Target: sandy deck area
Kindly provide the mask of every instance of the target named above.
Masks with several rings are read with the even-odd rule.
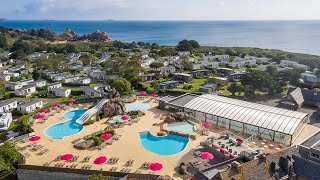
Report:
[[[93,165],[92,169],[100,170],[98,169],[108,170],[113,167],[118,167],[118,171],[125,167],[125,163],[129,160],[134,160],[133,166],[127,168],[131,169],[134,172],[139,169],[144,162],[158,162],[163,164],[163,169],[159,171],[155,172],[155,174],[164,175],[169,175],[176,179],[181,177],[175,173],[174,168],[181,157],[192,149],[200,145],[200,141],[204,141],[205,137],[201,137],[196,140],[190,140],[185,150],[176,155],[170,156],[161,156],[145,150],[140,143],[139,132],[149,131],[154,134],[159,131],[160,127],[158,126],[153,126],[153,124],[162,122],[159,117],[155,117],[156,114],[163,114],[168,113],[156,108],[157,103],[151,103],[152,107],[149,111],[145,112],[145,116],[141,117],[141,121],[130,126],[126,126],[120,129],[116,129],[116,133],[122,135],[122,137],[111,145],[102,150],[78,150],[74,148],[71,142],[76,139],[84,137],[84,136],[103,129],[107,127],[105,119],[88,126],[84,127],[83,131],[75,135],[68,137],[66,137],[62,140],[54,140],[44,134],[44,130],[52,125],[63,122],[60,118],[65,113],[76,108],[69,108],[68,110],[58,113],[51,117],[44,124],[36,123],[33,125],[36,135],[41,136],[41,140],[37,142],[51,151],[43,156],[36,156],[36,152],[28,152],[32,155],[26,159],[26,164],[37,165],[43,165],[44,163],[53,161],[56,157],[67,153],[71,153],[80,157],[77,162],[67,162],[67,164],[78,164],[77,168],[81,168],[84,165]],[[117,165],[110,165],[106,164],[100,165],[94,165],[93,162],[95,158],[103,155],[109,157],[118,157],[119,161]],[[81,163],[82,159],[87,156],[92,156],[91,160],[87,163]],[[21,147],[30,143],[22,143],[17,145]],[[150,170],[142,170],[143,173],[150,173]],[[51,165],[55,164],[57,162],[53,162]]]

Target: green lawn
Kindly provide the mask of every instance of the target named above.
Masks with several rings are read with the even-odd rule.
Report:
[[[180,84],[179,87],[182,88],[185,86],[191,85],[193,87],[190,89],[183,89],[179,90],[182,92],[189,93],[197,93],[199,92],[199,88],[201,88],[203,84],[204,85],[207,81],[207,79],[205,78],[201,78],[203,79],[193,79],[190,83],[184,84]]]

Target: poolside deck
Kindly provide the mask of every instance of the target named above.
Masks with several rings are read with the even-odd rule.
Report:
[[[141,146],[140,141],[139,132],[148,131],[155,135],[161,128],[158,126],[154,126],[154,124],[161,123],[160,117],[154,117],[157,115],[167,113],[156,108],[157,104],[152,102],[152,108],[146,112],[145,116],[141,117],[141,121],[130,126],[126,126],[120,129],[116,129],[116,133],[122,135],[122,137],[111,145],[104,149],[100,150],[76,150],[71,142],[97,131],[102,130],[108,126],[105,119],[88,126],[85,126],[83,130],[79,133],[69,137],[66,137],[62,140],[54,140],[44,134],[44,130],[52,125],[63,122],[63,120],[59,119],[67,111],[75,110],[77,108],[69,108],[68,110],[57,113],[51,117],[43,124],[37,123],[33,125],[36,135],[41,136],[41,140],[36,143],[51,151],[46,154],[40,156],[36,155],[37,151],[32,152],[29,147],[26,151],[32,155],[26,159],[26,164],[35,165],[42,165],[46,163],[51,163],[52,166],[58,163],[63,163],[62,161],[54,162],[53,160],[60,155],[68,153],[71,153],[79,157],[78,161],[74,162],[66,162],[66,165],[70,166],[73,164],[78,164],[76,168],[80,168],[85,165],[92,165],[91,169],[98,170],[102,169],[105,170],[109,170],[116,166],[118,171],[125,167],[134,172],[138,169],[144,173],[153,173],[152,171],[144,169],[139,169],[144,162],[158,162],[163,164],[163,170],[155,172],[155,174],[164,175],[169,175],[179,180],[181,176],[176,174],[174,170],[177,163],[182,156],[187,153],[193,148],[199,146],[201,141],[205,140],[205,137],[201,137],[196,140],[192,141],[191,140],[184,151],[176,155],[170,156],[160,156],[146,150]],[[94,165],[93,162],[95,158],[103,155],[109,157],[115,157],[119,158],[118,164],[112,164]],[[126,162],[129,160],[134,160],[133,166],[126,167]],[[85,156],[91,156],[92,158],[87,162],[81,162]],[[26,143],[18,143],[17,146],[22,147],[31,144],[28,142]]]

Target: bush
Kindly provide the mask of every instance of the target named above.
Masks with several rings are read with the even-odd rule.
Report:
[[[16,110],[11,111],[14,116],[23,116],[24,114],[24,113],[15,109]]]
[[[192,89],[193,86],[191,85],[185,85],[184,84],[183,89]]]
[[[94,140],[96,146],[97,146],[101,145],[104,141],[104,140],[97,136],[92,136],[91,139]]]
[[[95,121],[94,119],[89,119],[88,121],[84,123],[85,126],[90,125],[96,122]]]
[[[83,91],[79,89],[80,90],[76,89],[72,89],[71,94],[71,95],[75,96],[79,96],[83,94]]]
[[[13,92],[6,92],[3,97],[5,99],[9,99],[14,97],[15,95],[15,93]]]

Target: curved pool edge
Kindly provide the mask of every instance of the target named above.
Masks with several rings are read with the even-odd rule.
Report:
[[[78,132],[74,134],[67,136],[62,137],[64,138],[59,139],[55,139],[52,137],[46,134],[46,130],[49,128],[51,128],[51,127],[56,125],[65,123],[72,120],[73,119],[68,119],[70,120],[66,120],[59,123],[54,124],[48,127],[43,130],[43,134],[52,140],[62,140],[67,137],[73,136],[82,132],[85,128],[84,124],[83,126],[82,124],[82,129]],[[71,112],[72,111],[80,110],[84,110],[88,111],[85,109],[76,109],[74,110],[68,111],[63,114],[62,117],[67,113]]]
[[[160,156],[166,157],[171,156],[175,156],[184,152],[185,151],[186,151],[188,144],[189,146],[190,140],[191,139],[184,137],[182,137],[188,139],[188,141],[185,146],[184,149],[177,153],[170,155],[161,155],[151,151],[145,148],[142,144],[140,134],[143,133],[149,133],[153,136],[157,138],[160,138],[168,136],[170,134],[168,134],[165,136],[155,136],[149,131],[141,131],[143,132],[139,132],[139,138],[141,147],[145,150],[152,153],[153,154]],[[172,136],[176,136],[178,135],[174,135]],[[183,136],[178,136],[181,137]]]

